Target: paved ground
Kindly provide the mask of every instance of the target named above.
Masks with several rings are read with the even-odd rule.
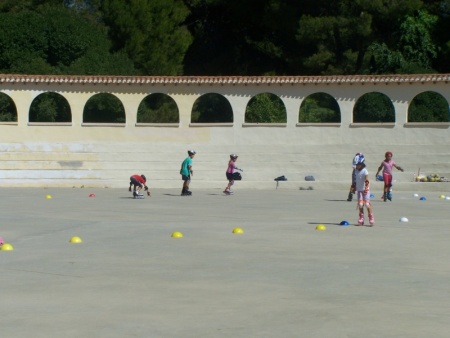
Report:
[[[439,198],[440,193],[426,192],[426,202],[413,197],[413,192],[397,192],[392,203],[379,201],[379,192],[373,202],[376,222],[375,227],[339,226],[340,221],[347,220],[355,224],[357,217],[356,204],[345,201],[346,191],[254,190],[239,190],[238,183],[235,196],[223,196],[219,190],[195,191],[193,197],[180,197],[177,190],[155,190],[151,198],[133,200],[125,189],[1,189],[0,237],[14,246],[14,251],[0,251],[0,331],[2,337],[234,337],[328,337],[332,338],[449,337],[450,297],[450,201]],[[83,244],[69,244],[71,236],[81,236]],[[231,234],[235,226],[244,229],[243,235]],[[182,231],[184,238],[170,238],[174,231]],[[314,230],[319,222],[327,226],[326,231]],[[409,219],[408,223],[398,222],[402,216]]]

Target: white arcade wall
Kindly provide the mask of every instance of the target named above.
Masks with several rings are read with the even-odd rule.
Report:
[[[189,149],[196,149],[192,189],[221,189],[226,185],[225,172],[230,153],[238,153],[238,163],[244,170],[240,188],[275,189],[274,177],[285,175],[289,180],[280,184],[281,189],[305,187],[347,189],[350,181],[351,159],[357,151],[365,154],[369,172],[374,175],[387,150],[393,151],[396,162],[405,168],[405,172],[395,174],[397,189],[411,189],[413,177],[417,172],[436,173],[450,178],[450,145],[449,123],[409,123],[407,117],[409,103],[417,95],[426,91],[438,92],[450,103],[449,75],[435,75],[352,76],[320,77],[101,77],[0,75],[0,91],[10,97],[16,105],[18,122],[0,122],[0,186],[47,187],[127,187],[130,175],[143,173],[148,177],[152,188],[181,188],[179,168]],[[44,92],[57,92],[69,101],[72,115],[72,123],[30,123],[28,117],[30,105],[35,97]],[[88,99],[96,93],[111,93],[122,101],[126,115],[126,124],[83,124],[83,109]],[[328,93],[336,99],[341,111],[341,124],[298,124],[300,105],[307,96],[319,92]],[[175,99],[180,115],[180,124],[136,124],[138,106],[145,97],[153,93],[164,93]],[[395,109],[395,123],[352,123],[354,105],[358,98],[368,92],[381,92],[391,99]],[[245,110],[250,99],[258,93],[273,93],[281,98],[287,109],[287,124],[245,124]],[[219,93],[229,100],[233,110],[233,123],[211,124],[192,124],[190,117],[194,101],[205,93]],[[421,183],[431,189],[442,190],[436,183]],[[316,182],[305,182],[306,175],[314,175]]]

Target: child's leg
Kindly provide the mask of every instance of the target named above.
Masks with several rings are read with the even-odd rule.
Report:
[[[387,192],[389,191],[392,181],[392,175],[386,174],[384,172],[383,176],[384,186],[384,192],[388,193]]]
[[[358,203],[359,215],[358,224],[360,225],[364,225],[364,195],[362,191],[358,191],[357,193]]]
[[[370,191],[365,197],[365,205],[367,209],[368,213],[369,220],[369,224],[372,225],[374,224],[374,219],[372,207],[370,201]]]
[[[184,182],[183,188],[187,191],[189,191],[190,179],[190,177],[188,177]]]

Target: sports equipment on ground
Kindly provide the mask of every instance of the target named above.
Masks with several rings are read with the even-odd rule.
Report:
[[[139,193],[139,192],[134,191],[133,193],[133,197],[136,199],[144,199],[144,195]]]
[[[359,213],[359,217],[358,222],[359,225],[364,225],[364,213]]]
[[[374,225],[374,218],[373,214],[369,214],[369,223],[371,226]]]
[[[192,192],[188,190],[183,190],[181,194],[181,196],[191,196],[192,194]]]

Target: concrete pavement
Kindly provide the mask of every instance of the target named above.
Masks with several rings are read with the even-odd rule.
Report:
[[[394,192],[394,202],[381,202],[379,190],[374,192],[373,204],[376,224],[373,228],[354,226],[357,219],[356,202],[346,202],[347,191],[325,190],[240,190],[237,182],[234,196],[224,196],[220,190],[197,190],[192,182],[193,197],[181,197],[178,190],[152,190],[152,197],[134,201],[126,189],[1,189],[0,237],[14,246],[14,251],[0,251],[0,334],[4,337],[196,337],[300,337],[311,338],[448,337],[450,330],[450,264],[450,201],[438,197],[442,194],[450,196],[450,191],[432,192],[410,191]],[[71,236],[80,236],[84,243],[69,244]],[[170,236],[175,231],[181,231],[185,237],[176,239]],[[234,227],[242,227],[244,234],[231,234]],[[327,227],[326,231],[314,230],[319,222]],[[415,192],[427,198],[424,202],[413,196]],[[409,223],[399,223],[400,217],[408,217]],[[350,226],[339,226],[342,220],[349,220]]]

